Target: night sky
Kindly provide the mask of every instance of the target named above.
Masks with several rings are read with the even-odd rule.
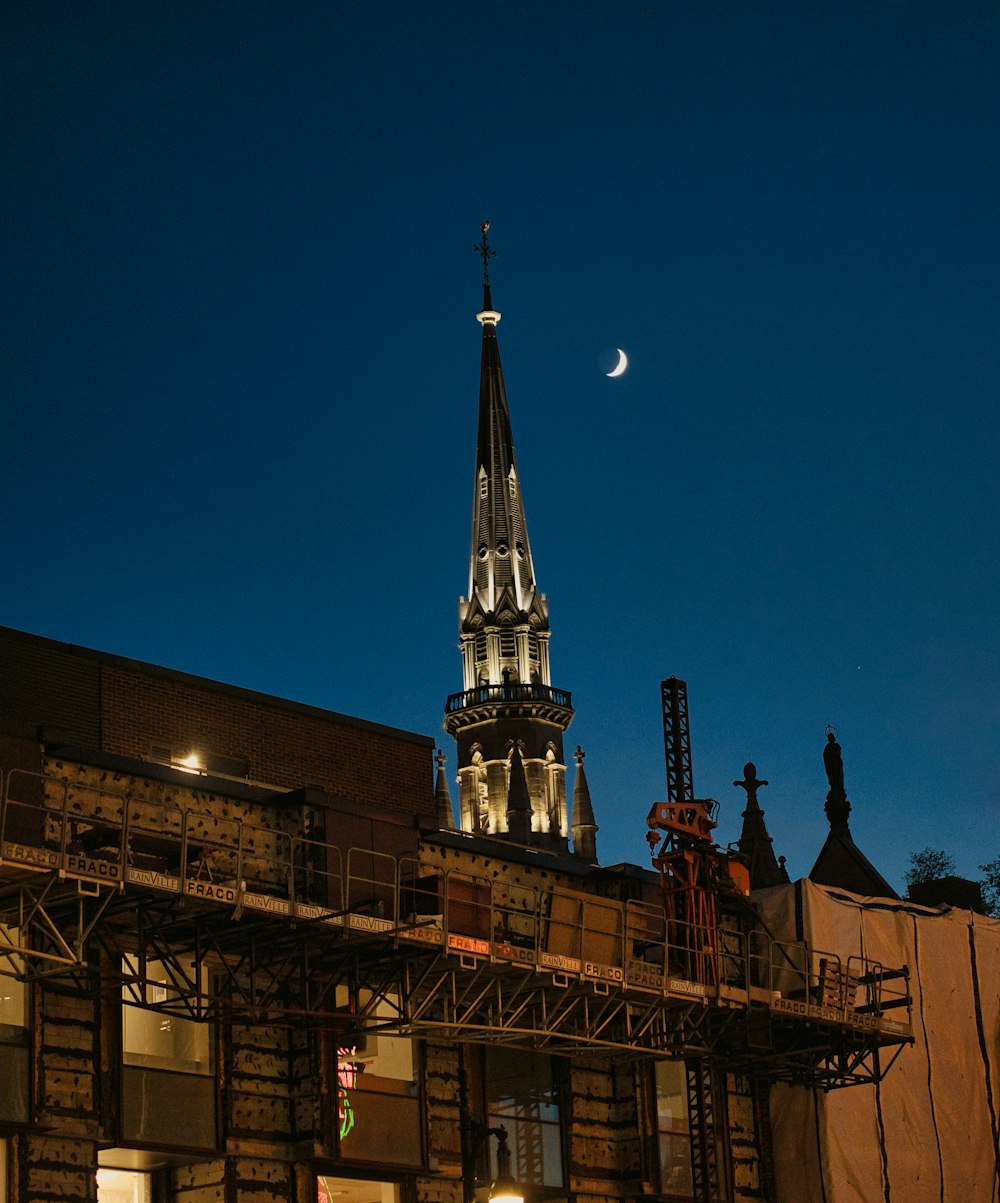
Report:
[[[774,842],[794,878],[808,872],[827,832],[822,750],[827,722],[840,732],[855,841],[900,889],[909,853],[928,844],[951,851],[964,875],[1000,853],[1000,703],[997,619],[1000,9],[986,1],[543,4],[6,0],[0,8],[3,149],[2,624],[434,735],[456,761],[440,723],[446,695],[461,688],[456,604],[467,583],[480,346],[479,222],[491,218],[493,296],[536,572],[551,605],[553,684],[572,691],[577,713],[566,747],[585,746],[602,860],[646,863],[645,813],[665,792],[658,681],[674,673],[689,683],[696,793],[721,800],[720,842],[738,837],[743,794],[730,785],[750,757],[771,785],[760,794]],[[615,346],[631,357],[623,378],[604,377]]]

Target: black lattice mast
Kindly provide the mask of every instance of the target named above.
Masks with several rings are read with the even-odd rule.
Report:
[[[673,676],[661,682],[661,692],[667,783],[667,797],[670,802],[680,805],[690,802],[694,799],[691,747],[686,682]]]

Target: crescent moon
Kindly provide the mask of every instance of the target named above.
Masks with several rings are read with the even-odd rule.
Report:
[[[616,378],[622,376],[628,365],[628,359],[625,353],[621,348],[617,348],[617,352],[619,357],[619,361],[612,371],[605,374],[610,378]]]

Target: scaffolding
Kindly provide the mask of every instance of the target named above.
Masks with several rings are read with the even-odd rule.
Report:
[[[722,1067],[831,1088],[879,1079],[912,1036],[907,969],[772,939],[757,926],[728,926],[713,915],[708,943],[705,917],[637,901],[623,902],[555,885],[536,887],[431,867],[417,855],[396,857],[367,848],[345,848],[285,831],[29,772],[3,772],[0,819],[0,973],[29,982],[68,976],[90,990],[100,968],[101,989],[122,991],[132,1004],[205,1021],[334,1028],[349,1042],[365,1030],[563,1052],[579,1049],[610,1056],[710,1057]],[[167,973],[171,989],[155,988],[150,963]]]

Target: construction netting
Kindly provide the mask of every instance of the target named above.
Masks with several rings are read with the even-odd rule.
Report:
[[[771,1096],[772,1126],[779,1203],[998,1203],[1000,1193],[1000,922],[965,910],[921,907],[908,902],[862,897],[805,880],[754,894],[769,930],[780,939],[805,939],[815,948],[833,950],[841,956],[860,955],[889,967],[909,966],[914,1044],[905,1046],[880,1083],[825,1092],[801,1086],[774,1085]]]

